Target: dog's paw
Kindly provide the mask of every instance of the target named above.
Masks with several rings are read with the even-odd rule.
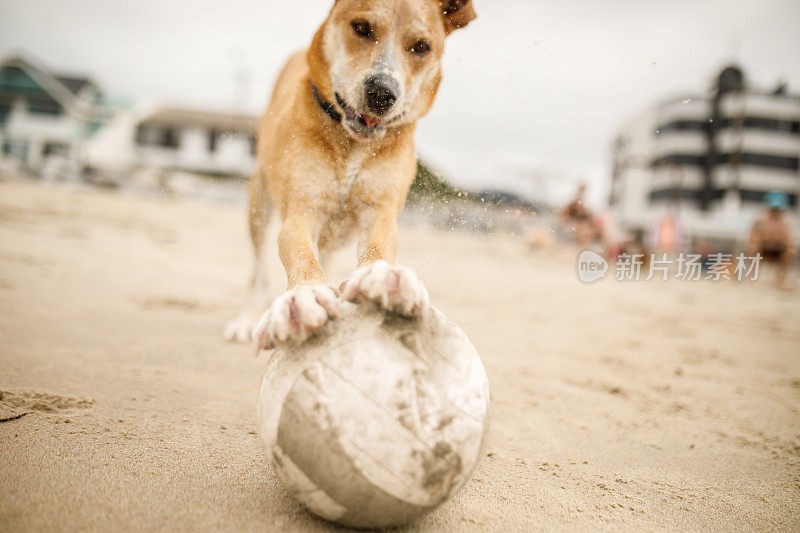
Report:
[[[239,342],[248,343],[252,341],[252,334],[255,323],[250,313],[244,312],[226,324],[223,330],[223,336],[226,341],[231,342]]]
[[[268,349],[280,344],[301,343],[327,322],[329,318],[335,318],[338,313],[338,305],[336,292],[331,286],[322,284],[315,285],[302,285],[288,291],[274,300],[268,311],[263,315],[259,322],[253,330],[252,335],[259,348]]]
[[[429,308],[429,294],[412,269],[401,266],[393,266],[382,260],[368,266],[359,268],[342,284],[342,297],[346,300],[353,302],[373,302],[386,311],[397,313],[406,317],[416,317],[425,315]]]

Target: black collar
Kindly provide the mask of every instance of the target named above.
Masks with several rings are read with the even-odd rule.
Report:
[[[333,104],[323,99],[319,93],[318,89],[316,85],[312,84],[312,90],[314,97],[316,101],[320,107],[329,117],[335,121],[340,123],[342,120],[342,114],[338,112]]]

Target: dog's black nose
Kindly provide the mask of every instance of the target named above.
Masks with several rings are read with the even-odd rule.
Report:
[[[397,99],[397,94],[399,91],[399,85],[394,78],[386,74],[379,74],[366,79],[365,86],[368,107],[371,112],[379,116],[383,115],[393,106]]]

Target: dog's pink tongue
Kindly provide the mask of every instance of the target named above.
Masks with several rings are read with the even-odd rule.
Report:
[[[373,120],[368,116],[364,114],[361,115],[361,116],[369,128],[377,125],[381,123],[379,120]]]

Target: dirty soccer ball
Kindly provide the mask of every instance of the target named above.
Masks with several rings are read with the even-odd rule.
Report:
[[[328,520],[355,527],[383,527],[403,524],[435,509],[463,486],[481,458],[489,421],[490,394],[486,374],[477,353],[462,331],[433,308],[425,319],[409,320],[386,314],[370,306],[342,303],[341,315],[305,343],[274,350],[259,392],[258,414],[260,431],[276,473],[288,491],[311,511]]]

